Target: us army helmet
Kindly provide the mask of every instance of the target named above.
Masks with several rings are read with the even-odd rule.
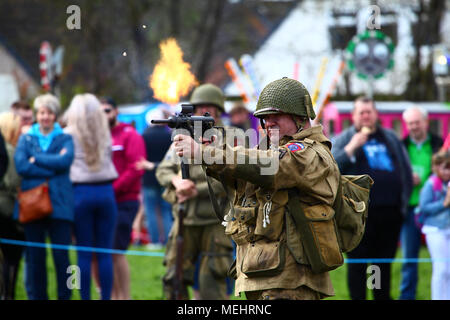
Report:
[[[296,80],[283,77],[282,79],[276,80],[268,84],[262,91],[259,97],[254,115],[256,117],[262,118],[264,116],[270,114],[278,114],[283,113],[295,115],[311,119],[314,119],[316,116],[314,111],[309,93],[305,86]]]
[[[212,84],[204,84],[197,87],[193,92],[190,99],[190,103],[194,105],[209,104],[216,106],[219,110],[223,112],[225,111],[224,106],[224,102],[225,98],[222,90],[218,87]]]

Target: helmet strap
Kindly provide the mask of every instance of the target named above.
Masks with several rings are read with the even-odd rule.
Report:
[[[260,124],[262,129],[265,129],[265,126],[263,118],[258,119],[260,120]]]
[[[296,125],[297,129],[297,133],[301,132],[306,124],[307,119],[299,117],[295,115],[292,115],[292,118],[294,122]]]

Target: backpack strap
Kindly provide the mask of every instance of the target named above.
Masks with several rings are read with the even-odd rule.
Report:
[[[434,191],[442,191],[442,183],[441,179],[437,176],[436,175],[432,175],[430,178],[432,182],[433,190]]]
[[[210,199],[216,216],[222,224],[226,223],[230,221],[231,221],[234,216],[234,207],[233,202],[229,194],[227,187],[223,182],[221,178],[220,182],[226,194],[226,198],[228,201],[230,205],[230,210],[229,214],[225,215],[223,211],[226,206],[227,205],[220,205],[218,201],[214,191],[212,187],[212,181],[210,176],[204,172],[206,179],[207,182]]]

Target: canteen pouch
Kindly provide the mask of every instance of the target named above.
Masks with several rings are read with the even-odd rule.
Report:
[[[240,270],[247,276],[250,278],[257,277],[275,276],[281,273],[285,264],[285,240],[274,242],[272,241],[268,242],[263,239],[249,244],[244,257],[243,257]]]
[[[342,252],[349,252],[358,246],[363,236],[368,214],[368,210],[370,190],[373,184],[373,180],[367,175],[351,176],[353,175],[342,175],[338,192],[335,203],[333,206],[336,213],[335,218],[339,233],[338,232],[340,247]]]
[[[311,266],[313,273],[323,273],[334,269],[340,266],[345,262],[339,246],[336,223],[334,217],[334,209],[330,206],[322,204],[307,207],[301,206],[296,188],[289,191],[289,201],[288,206],[290,215],[293,219],[302,241],[304,251]]]

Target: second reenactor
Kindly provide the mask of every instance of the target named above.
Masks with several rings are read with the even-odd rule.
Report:
[[[182,299],[189,299],[187,287],[194,284],[194,275],[197,261],[199,261],[199,276],[198,280],[200,299],[222,300],[227,298],[227,286],[226,279],[228,269],[232,262],[233,246],[230,238],[225,235],[223,226],[216,216],[209,197],[206,175],[201,165],[189,165],[190,179],[182,179],[180,162],[179,158],[173,155],[173,148],[171,147],[156,171],[156,176],[160,184],[165,188],[164,198],[172,204],[174,218],[175,220],[169,235],[164,262],[166,272],[163,278],[164,293],[167,299],[173,297],[173,285],[176,274],[176,238],[178,234],[179,204],[184,202],[186,212],[183,221],[183,268]],[[207,111],[215,119],[216,125],[221,126],[220,116],[224,109],[224,96],[221,89],[211,84],[202,84],[193,91],[190,101],[194,106],[194,114],[201,117]],[[226,194],[220,182],[211,179],[213,189],[218,201],[225,212],[226,202]]]

